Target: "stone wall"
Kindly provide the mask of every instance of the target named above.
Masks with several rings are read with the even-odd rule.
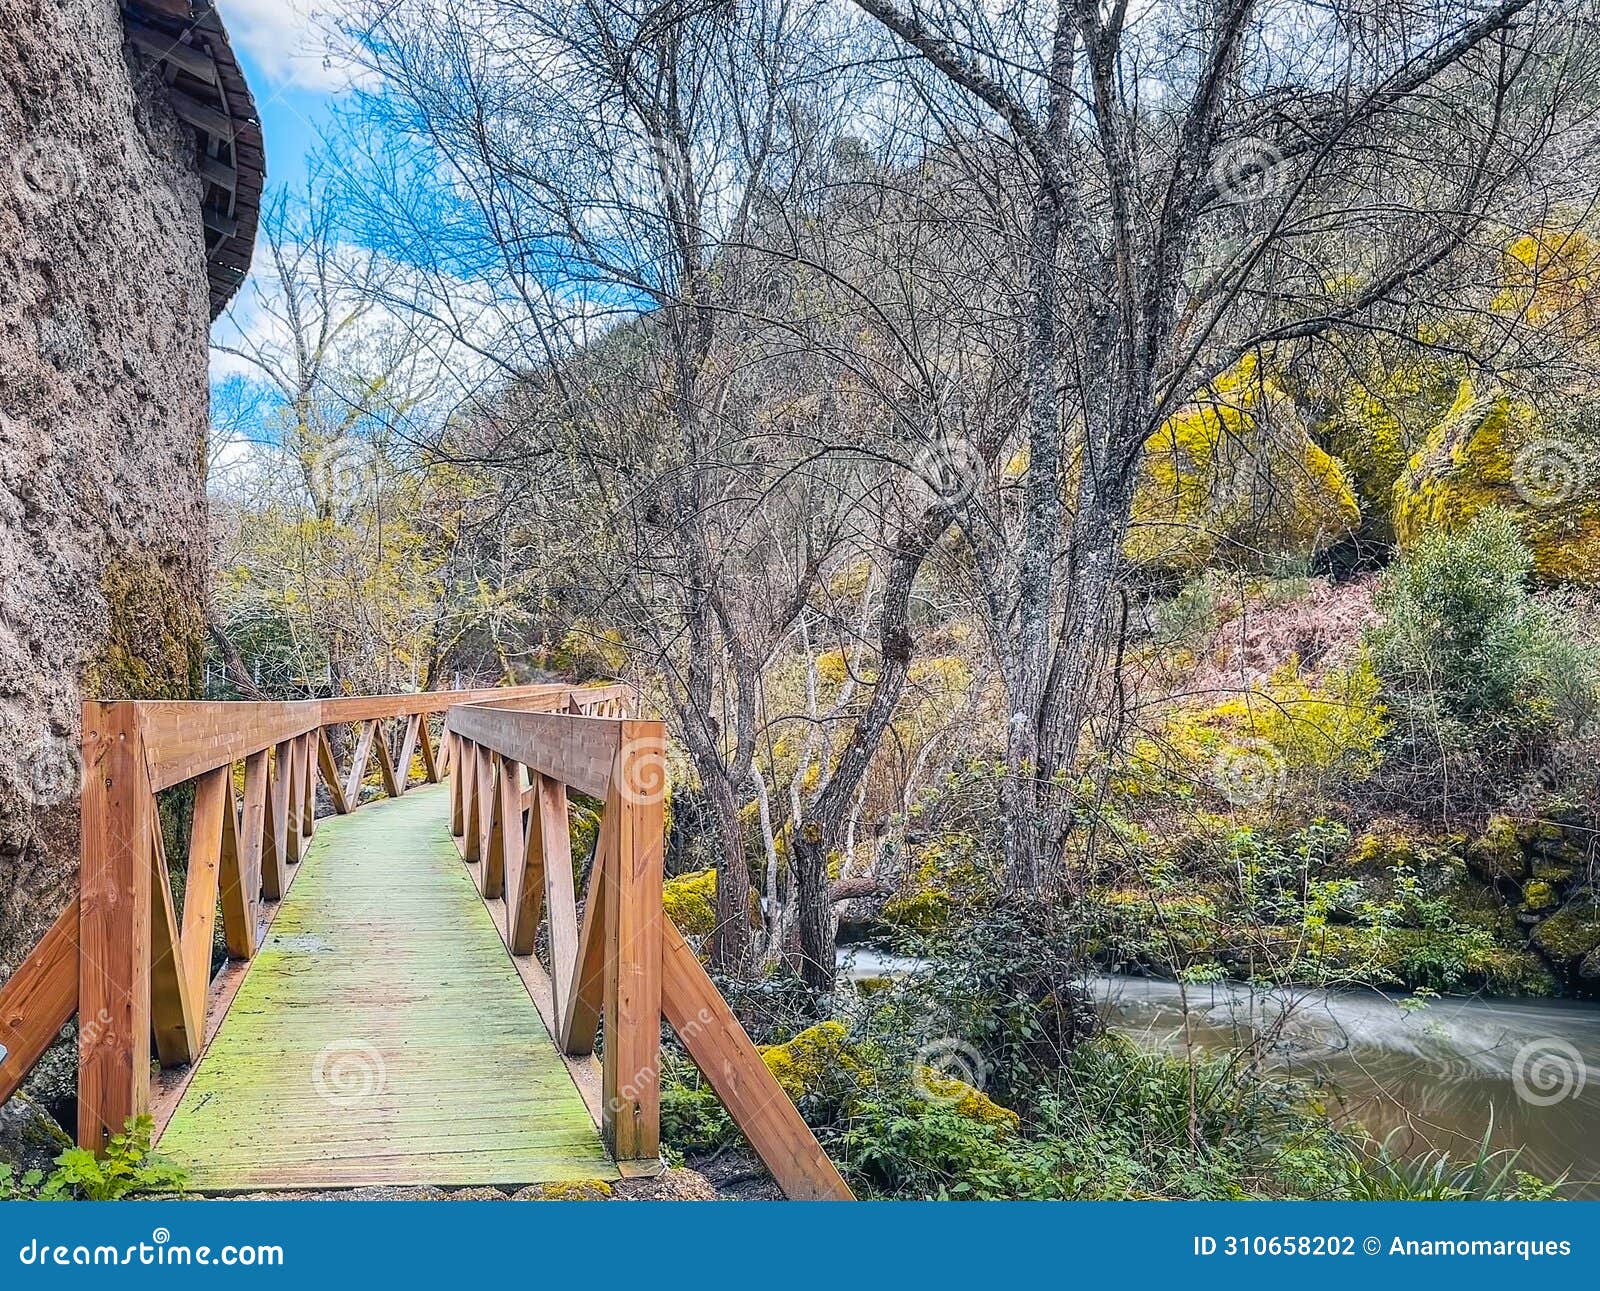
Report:
[[[82,697],[186,697],[195,693],[204,629],[208,299],[194,135],[172,115],[156,66],[124,49],[117,0],[0,0],[0,763],[0,980],[10,974],[75,889],[78,706]]]

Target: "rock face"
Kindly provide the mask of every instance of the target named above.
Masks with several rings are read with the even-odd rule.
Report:
[[[1306,558],[1343,540],[1358,526],[1361,516],[1346,467],[1314,443],[1288,395],[1249,357],[1217,380],[1147,440],[1134,498],[1126,555],[1138,565],[1192,573],[1212,563],[1269,568],[1283,557]]]
[[[117,0],[0,0],[0,422],[0,884],[0,979],[7,978],[69,898],[76,880],[79,703],[83,697],[184,697],[195,692],[204,627],[208,294],[195,135],[174,116],[156,65],[125,49]]]
[[[1513,516],[1533,556],[1534,568],[1545,581],[1600,584],[1600,507],[1589,479],[1590,435],[1573,435],[1548,424],[1532,402],[1499,385],[1478,386],[1463,378],[1452,406],[1408,463],[1394,485],[1394,523],[1400,546],[1407,549],[1432,530],[1464,527],[1486,507],[1504,508]]]

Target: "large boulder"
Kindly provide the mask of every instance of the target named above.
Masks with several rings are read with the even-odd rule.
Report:
[[[1590,486],[1592,449],[1571,418],[1565,428],[1551,424],[1532,403],[1501,384],[1479,385],[1469,378],[1460,381],[1454,401],[1394,485],[1395,534],[1402,549],[1412,546],[1433,529],[1460,529],[1486,508],[1503,508],[1513,517],[1532,554],[1535,571],[1548,582],[1600,583],[1600,493]]]
[[[1210,385],[1147,440],[1132,507],[1132,524],[1125,551],[1138,564],[1177,571],[1193,571],[1215,563],[1268,567],[1286,557],[1308,557],[1346,538],[1360,521],[1360,511],[1346,467],[1313,442],[1291,398],[1249,357]]]

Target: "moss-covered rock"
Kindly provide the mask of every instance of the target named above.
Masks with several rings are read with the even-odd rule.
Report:
[[[1578,901],[1570,903],[1540,923],[1531,935],[1533,943],[1558,965],[1576,965],[1600,948],[1600,906],[1592,901]]]
[[[943,1075],[931,1068],[924,1066],[918,1068],[915,1076],[916,1082],[932,1101],[948,1107],[961,1116],[1008,1133],[1020,1131],[1020,1118],[1016,1112],[995,1102],[983,1091],[959,1079]]]
[[[1344,539],[1360,521],[1360,511],[1347,470],[1313,441],[1291,399],[1261,368],[1255,356],[1249,356],[1196,397],[1148,439],[1135,492],[1127,555],[1138,564],[1176,570],[1196,570],[1224,558],[1235,564],[1268,564],[1287,556],[1309,556]]]
[[[181,567],[150,552],[128,551],[115,556],[106,566],[101,582],[108,615],[108,632],[85,671],[85,693],[98,696],[141,700],[192,696],[198,692],[206,630],[203,612]]]
[[[802,1031],[784,1043],[763,1047],[760,1052],[768,1068],[791,1099],[797,1103],[807,1098],[824,1096],[832,1091],[841,1077],[848,1077],[862,1070],[848,1047],[846,1028],[841,1022],[831,1020],[819,1023]]]
[[[552,1201],[585,1201],[608,1200],[613,1197],[613,1189],[607,1181],[596,1179],[549,1182],[539,1186],[536,1194],[528,1199]]]
[[[1495,816],[1489,822],[1483,833],[1468,845],[1467,859],[1474,870],[1487,880],[1521,880],[1528,873],[1528,862],[1519,838],[1516,823],[1507,816]]]
[[[706,937],[714,932],[716,925],[716,869],[708,869],[690,873],[667,880],[663,888],[664,909],[677,928],[687,936]]]
[[[1534,880],[1526,884],[1523,890],[1523,900],[1526,908],[1533,911],[1541,911],[1557,905],[1558,895],[1549,883],[1541,880]]]
[[[1374,353],[1367,373],[1342,385],[1332,399],[1333,411],[1319,427],[1320,438],[1351,470],[1359,496],[1363,534],[1378,543],[1393,542],[1394,487],[1412,457],[1451,406],[1460,382],[1460,364],[1438,358],[1421,349],[1410,350],[1386,359]]]
[[[1546,420],[1532,403],[1500,385],[1477,386],[1470,378],[1461,380],[1454,403],[1412,458],[1394,486],[1395,532],[1401,548],[1409,548],[1431,531],[1460,529],[1485,509],[1502,508],[1510,512],[1532,554],[1535,569],[1544,580],[1593,584],[1600,582],[1600,496],[1582,486],[1582,448]]]

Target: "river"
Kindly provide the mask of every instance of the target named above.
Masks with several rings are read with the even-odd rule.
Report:
[[[1492,1146],[1522,1148],[1518,1167],[1550,1179],[1567,1175],[1567,1195],[1600,1198],[1600,1004],[1561,1000],[1396,997],[1365,991],[1262,990],[1236,983],[1181,987],[1172,981],[1126,976],[1095,976],[1086,982],[1107,1025],[1163,1051],[1232,1051],[1266,1037],[1270,1066],[1321,1086],[1337,1116],[1360,1123],[1381,1140],[1393,1133],[1395,1149],[1413,1153],[1440,1147],[1471,1158],[1490,1123]],[[852,947],[840,962],[857,977],[916,971],[918,962]]]

